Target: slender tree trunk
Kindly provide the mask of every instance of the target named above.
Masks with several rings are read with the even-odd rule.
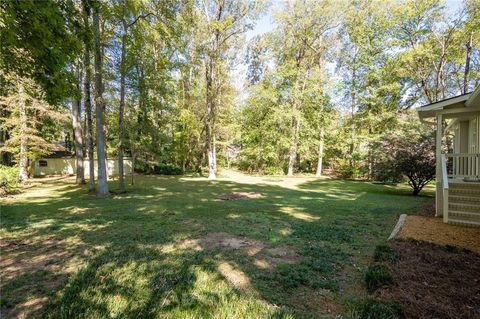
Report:
[[[101,196],[105,196],[109,194],[107,180],[106,156],[105,141],[105,136],[103,120],[105,104],[104,106],[103,94],[104,86],[103,88],[102,52],[100,38],[99,7],[98,9],[99,4],[97,2],[94,7],[93,18],[95,41],[95,94],[96,128],[97,155],[98,161],[97,165],[98,167],[98,184],[97,195]]]
[[[214,133],[215,125],[215,97],[213,94],[214,89],[213,86],[213,63],[211,58],[209,58],[206,64],[206,103],[207,107],[206,122],[206,137],[208,164],[209,173],[208,178],[211,179],[216,179],[216,158]]]
[[[352,72],[352,81],[351,102],[351,137],[349,153],[349,164],[352,168],[353,164],[353,156],[355,148],[355,122],[356,100],[356,66],[354,66]]]
[[[120,71],[121,75],[120,82],[120,94],[119,117],[119,135],[118,158],[119,189],[120,192],[125,192],[124,169],[124,163],[123,159],[124,155],[124,121],[125,99],[126,68],[125,64],[126,54],[127,28],[127,23],[125,18],[126,12],[126,0],[124,0],[124,4],[122,21],[123,29],[122,39],[121,56]]]
[[[81,76],[80,72],[77,72],[77,87],[79,92],[79,96],[72,104],[72,121],[74,133],[75,148],[76,160],[76,184],[85,184],[84,171],[84,162],[83,145],[83,141],[81,123],[81,101],[80,96]]]
[[[89,191],[91,192],[95,191],[95,173],[94,156],[93,125],[92,114],[91,91],[91,62],[90,60],[91,44],[89,37],[85,37],[84,66],[85,74],[84,85],[85,113],[86,131],[87,153],[89,161]],[[84,15],[83,16],[85,30],[90,30],[90,24],[89,20],[90,14],[90,8],[87,1],[83,0]]]
[[[316,173],[316,177],[318,177],[322,176],[323,164],[324,143],[324,130],[323,126],[320,130],[319,142],[318,153],[318,160]]]
[[[28,179],[28,162],[27,153],[28,149],[27,148],[27,136],[26,136],[28,128],[27,108],[26,103],[24,96],[24,92],[23,85],[20,83],[19,94],[21,97],[20,106],[19,104],[20,110],[19,118],[20,122],[20,142],[19,165],[19,177],[22,182]]]
[[[290,148],[289,157],[288,169],[287,176],[293,176],[294,172],[294,168],[296,160],[298,148],[298,139],[300,128],[300,120],[298,117],[294,116],[293,121],[293,134]]]
[[[300,129],[301,125],[301,121],[300,117],[295,113],[292,118],[292,129],[293,133],[292,133],[288,167],[287,176],[294,176],[294,170],[297,157],[299,138]],[[302,97],[306,84],[306,77],[308,76],[308,72],[307,72],[301,88],[299,88],[299,80],[297,74],[297,79],[294,86],[294,95],[293,108],[294,112],[297,112],[299,108],[299,98],[298,93]],[[297,68],[300,68],[301,61],[300,58],[297,62]]]
[[[469,86],[468,84],[469,80],[470,64],[472,51],[473,39],[473,33],[470,34],[469,42],[466,43],[466,53],[465,68],[464,73],[463,90],[463,94],[467,94]]]

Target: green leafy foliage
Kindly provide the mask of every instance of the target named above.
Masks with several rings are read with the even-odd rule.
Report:
[[[374,260],[377,261],[394,261],[398,259],[398,255],[394,249],[390,246],[387,244],[381,244],[377,246],[376,247],[374,253]]]
[[[1,193],[7,194],[17,192],[20,186],[19,171],[19,170],[17,166],[10,167],[2,165],[0,165],[0,185]]]
[[[368,299],[358,300],[353,302],[349,304],[350,312],[350,317],[353,319],[398,319],[402,318],[402,313],[400,304],[395,300],[383,300],[371,298],[366,298]]]
[[[181,175],[184,173],[182,169],[182,168],[179,167],[173,164],[158,164],[160,165],[155,165],[153,168],[153,174],[170,175]]]
[[[367,288],[372,291],[382,286],[387,285],[393,283],[393,276],[389,268],[384,265],[380,264],[374,264],[376,265],[369,266],[365,274],[365,280]]]

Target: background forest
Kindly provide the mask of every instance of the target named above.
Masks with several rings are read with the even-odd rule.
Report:
[[[273,1],[235,0],[42,0],[0,2],[0,96],[0,129],[1,163],[17,169],[3,168],[4,174],[18,174],[22,180],[27,179],[33,162],[57,149],[59,143],[77,156],[77,183],[84,183],[82,163],[84,158],[98,158],[99,166],[89,174],[90,189],[101,195],[109,194],[104,158],[117,158],[121,169],[124,157],[131,157],[136,172],[176,174],[189,171],[208,174],[209,178],[215,178],[218,168],[233,167],[252,173],[277,174],[313,173],[320,177],[324,169],[348,177],[396,181],[402,177],[389,166],[396,148],[415,151],[402,157],[428,155],[432,161],[432,127],[427,123],[420,123],[412,109],[418,106],[472,91],[480,82],[480,0],[467,0],[450,5],[438,0]],[[272,29],[265,32],[252,32],[257,22],[270,18]],[[125,175],[120,171],[119,190],[125,190]]]

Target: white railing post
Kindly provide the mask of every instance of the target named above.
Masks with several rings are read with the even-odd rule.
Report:
[[[442,154],[441,159],[442,190],[443,204],[443,220],[445,223],[448,222],[448,199],[449,187],[448,183],[447,162],[447,158],[445,154]]]

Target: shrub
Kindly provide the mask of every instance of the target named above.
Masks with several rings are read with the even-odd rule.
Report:
[[[264,173],[267,175],[284,175],[284,171],[283,170],[281,167],[266,167]]]
[[[381,264],[379,264],[368,267],[367,271],[365,275],[365,280],[367,288],[372,291],[382,286],[393,283],[393,276],[389,268]]]
[[[375,249],[374,256],[374,260],[377,261],[394,261],[398,259],[398,256],[396,252],[389,246],[385,244],[380,244],[382,245],[378,245]]]
[[[370,298],[360,300],[350,305],[351,318],[360,319],[396,319],[401,318],[402,314],[401,307],[399,303],[395,300],[382,300]]]
[[[158,164],[160,165],[155,165],[153,169],[153,173],[157,174],[166,175],[181,175],[184,173],[182,168],[179,167],[173,164]]]
[[[413,132],[411,133],[405,133],[401,135],[393,134],[384,138],[377,146],[378,150],[383,154],[383,158],[378,162],[374,168],[374,179],[381,181],[394,181],[399,179],[399,176],[406,176],[408,183],[411,186],[413,195],[418,195],[424,187],[435,178],[435,142],[433,134],[420,134]]]
[[[372,175],[373,180],[383,183],[396,184],[401,182],[404,180],[401,172],[389,163],[380,162],[380,163],[375,164],[373,170],[373,177]]]
[[[17,192],[20,186],[19,171],[19,170],[17,166],[12,167],[1,165],[0,166],[0,187],[1,191],[0,193],[12,193]]]

